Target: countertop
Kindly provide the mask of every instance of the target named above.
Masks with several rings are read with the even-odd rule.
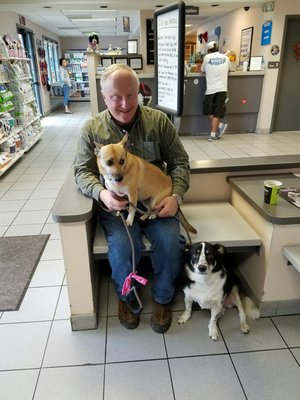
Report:
[[[256,76],[265,75],[265,71],[248,71],[246,72],[240,71],[229,72],[229,77],[240,76]],[[205,77],[205,74],[201,72],[195,73],[193,73],[189,72],[186,76],[185,74],[185,79],[188,78],[194,78]],[[137,72],[138,77],[141,79],[149,79],[154,78],[154,72],[153,74],[149,73],[146,74],[141,72]],[[101,78],[101,74],[97,73],[96,75],[96,79],[100,79]]]
[[[300,224],[300,209],[279,196],[278,205],[269,205],[264,203],[264,181],[268,179],[273,179],[280,180],[283,184],[283,186],[289,186],[296,187],[300,186],[300,179],[292,174],[275,174],[273,175],[247,176],[239,177],[232,176],[227,179],[233,190],[234,190],[238,193],[265,218],[265,220],[274,224],[283,225],[296,224]]]

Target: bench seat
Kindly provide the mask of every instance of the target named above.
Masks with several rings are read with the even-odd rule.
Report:
[[[298,272],[300,272],[300,245],[295,245],[293,246],[287,246],[283,248],[283,254],[286,258],[287,259],[289,264],[293,265]]]
[[[226,247],[228,252],[233,252],[256,251],[262,242],[255,232],[244,220],[232,206],[229,202],[220,202],[210,203],[188,203],[181,206],[182,211],[187,219],[197,230],[198,234],[191,234],[190,236],[193,244],[200,241],[207,241],[213,243],[218,243],[222,244]],[[93,246],[94,259],[103,259],[107,258],[108,247],[101,224],[98,221]],[[148,255],[150,250],[150,244],[146,237],[144,239],[145,249],[142,255]],[[182,234],[187,236],[185,230],[181,226]]]

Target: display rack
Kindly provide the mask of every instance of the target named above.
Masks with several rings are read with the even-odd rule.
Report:
[[[84,50],[66,50],[64,57],[68,60],[69,63],[67,68],[69,69],[71,76],[71,80],[74,91],[70,97],[70,100],[86,101],[90,101],[90,91],[89,86],[88,75],[87,58]]]
[[[6,57],[0,56],[0,88],[3,94],[2,101],[2,106],[0,114],[0,176],[2,175],[35,144],[39,140],[43,133],[43,129],[41,125],[41,116],[38,111],[37,103],[32,90],[32,78],[29,65],[30,59],[22,57]],[[3,105],[3,98],[8,100]]]

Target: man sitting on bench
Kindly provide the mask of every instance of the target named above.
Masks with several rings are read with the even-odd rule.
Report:
[[[166,167],[166,171],[172,178],[172,195],[165,198],[157,205],[161,208],[156,219],[143,221],[135,218],[133,225],[129,230],[134,244],[136,266],[140,260],[143,247],[141,237],[144,233],[151,243],[151,249],[150,256],[154,272],[152,285],[153,311],[151,318],[151,328],[158,333],[164,333],[169,329],[171,322],[171,304],[175,292],[174,281],[178,274],[181,267],[185,238],[181,235],[178,219],[174,217],[185,193],[189,186],[189,176],[190,172],[188,157],[174,127],[164,113],[138,104],[139,81],[135,72],[128,65],[112,64],[103,74],[101,80],[102,93],[107,109],[85,123],[79,140],[78,149],[75,161],[75,179],[83,193],[104,204],[105,208],[112,211],[124,210],[129,201],[116,197],[100,183],[94,148],[94,142],[105,145],[120,142],[125,134],[129,134],[130,152],[156,164],[162,168]],[[135,329],[139,323],[139,316],[129,309],[122,294],[122,287],[125,280],[132,270],[132,252],[129,239],[121,218],[117,218],[111,213],[100,208],[100,221],[103,227],[108,244],[108,258],[112,271],[112,277],[119,300],[119,309],[118,314],[121,324],[128,329]]]

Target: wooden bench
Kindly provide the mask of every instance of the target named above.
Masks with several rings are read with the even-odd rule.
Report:
[[[228,252],[234,252],[257,251],[261,243],[257,235],[247,223],[242,218],[229,202],[218,202],[212,203],[188,203],[181,206],[182,211],[187,219],[198,231],[198,235],[192,234],[190,235],[192,242],[207,241],[213,243],[221,243],[226,247]],[[95,259],[100,259],[107,258],[108,247],[101,224],[98,223],[96,229],[93,245],[93,253]],[[143,240],[146,247],[142,255],[148,255],[150,250],[150,243],[144,236]],[[182,234],[187,237],[185,230],[181,228]]]
[[[287,246],[283,248],[283,254],[286,258],[288,260],[288,264],[293,265],[298,272],[300,272],[300,245],[295,245],[293,246]]]
[[[72,330],[93,329],[97,327],[97,315],[99,296],[99,262],[107,257],[107,243],[101,225],[97,221],[97,206],[94,200],[83,195],[75,183],[72,170],[70,172],[55,203],[52,211],[53,219],[59,224],[66,274],[71,314]],[[182,210],[190,223],[198,230],[198,235],[190,235],[193,243],[204,240],[210,242],[223,244],[229,252],[256,252],[262,242],[254,231],[244,220],[229,202],[223,202],[187,203],[182,206]],[[146,250],[144,254],[149,254],[150,246],[149,242],[145,239]]]

